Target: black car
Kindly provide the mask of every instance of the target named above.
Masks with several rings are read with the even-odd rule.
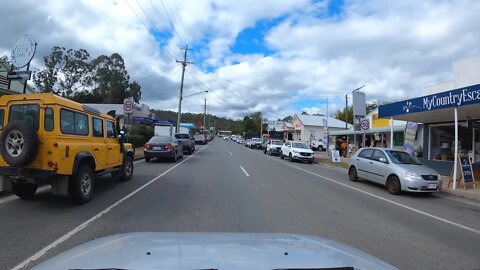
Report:
[[[182,143],[178,141],[178,139],[173,136],[166,136],[153,136],[144,146],[144,157],[146,162],[148,162],[153,158],[169,158],[176,162],[178,158],[183,157],[183,147]]]
[[[183,147],[183,151],[186,153],[191,154],[195,151],[195,143],[194,139],[190,134],[186,133],[179,133],[175,134],[175,138],[176,138],[181,142]]]

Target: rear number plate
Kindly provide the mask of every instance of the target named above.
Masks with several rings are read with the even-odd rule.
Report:
[[[161,147],[153,147],[153,150],[161,150],[163,148]]]
[[[430,189],[437,188],[437,184],[428,184],[427,188],[428,187]]]

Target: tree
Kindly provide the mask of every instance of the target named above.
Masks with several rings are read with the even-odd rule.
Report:
[[[304,115],[308,115],[309,114],[305,111],[301,111],[303,112],[300,114]]]
[[[57,84],[58,74],[59,70],[62,68],[61,66],[63,59],[63,55],[66,48],[55,46],[52,50],[50,54],[44,57],[44,63],[45,67],[41,70],[34,73],[34,83],[37,90],[42,93],[51,93],[58,94],[59,88]]]
[[[342,110],[337,110],[335,114],[335,118],[341,120],[345,122],[347,120],[349,124],[353,124],[353,108],[354,107],[350,106],[345,110],[345,108]],[[348,119],[346,119],[347,117]]]
[[[291,116],[287,116],[283,118],[282,121],[285,122],[292,122],[293,121],[293,117]]]

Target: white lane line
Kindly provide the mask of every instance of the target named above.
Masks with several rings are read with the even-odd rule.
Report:
[[[391,200],[382,197],[360,189],[351,186],[337,181],[327,177],[318,174],[290,164],[281,161],[267,156],[267,158],[280,162],[285,165],[287,165],[307,173],[314,175],[318,177],[326,180],[340,185],[362,193],[378,199],[392,204],[403,208],[434,219],[454,226],[471,232],[476,234],[480,234],[480,230],[463,225],[440,217],[411,207]]]
[[[232,156],[232,152],[229,152],[230,156]]]
[[[6,203],[14,200],[19,199],[19,197],[15,195],[9,195],[1,199],[0,200],[0,204]],[[49,185],[45,185],[47,186],[42,186],[37,189],[36,193],[43,192],[51,189],[51,186]]]
[[[240,167],[247,177],[251,177],[250,176],[244,168],[240,165]]]
[[[56,240],[33,255],[24,261],[11,269],[14,270],[18,270],[26,267],[32,262],[38,259],[44,255],[50,250],[54,248],[60,244],[64,242],[96,220],[106,214],[119,205],[125,201],[150,185],[167,174],[174,169],[179,166],[198,153],[208,146],[202,148],[196,152],[174,166],[170,168],[161,174],[152,179],[148,182],[135,190],[116,202],[94,216],[88,220],[84,222],[61,237]]]
[[[135,161],[132,163],[136,164],[139,163],[144,162],[144,159],[142,159],[140,160]]]

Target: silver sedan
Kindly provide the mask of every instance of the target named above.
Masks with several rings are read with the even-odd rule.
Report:
[[[348,173],[350,180],[356,182],[360,178],[366,179],[386,186],[387,190],[392,194],[398,194],[402,191],[415,192],[425,192],[429,193],[441,191],[442,183],[441,175],[434,170],[424,165],[416,158],[404,151],[392,149],[374,148],[362,148],[353,155],[350,161]]]

